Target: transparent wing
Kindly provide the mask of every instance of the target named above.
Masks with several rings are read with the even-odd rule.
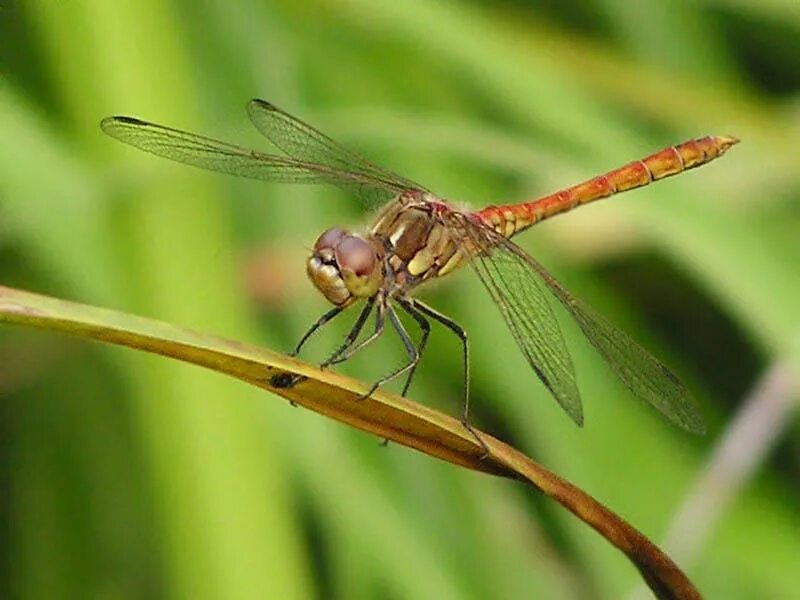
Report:
[[[281,156],[266,154],[210,138],[124,116],[105,118],[101,123],[102,130],[112,137],[143,150],[168,159],[205,169],[243,177],[283,183],[330,183],[356,194],[367,202],[378,200],[387,201],[408,189],[395,182],[379,179],[363,172]]]
[[[480,279],[493,298],[514,338],[529,364],[566,412],[579,425],[583,424],[582,406],[572,361],[549,299],[546,285],[517,253],[509,251],[503,243],[507,240],[489,228],[473,222],[465,215],[453,212],[449,222],[477,253],[470,262]]]
[[[342,146],[315,128],[264,100],[254,99],[247,104],[248,114],[255,127],[277,147],[294,159],[325,165],[335,170],[341,170],[359,174],[366,178],[386,183],[393,188],[428,190],[419,184],[389,170],[379,167],[360,155]]]
[[[541,288],[545,285],[575,319],[583,333],[625,385],[636,395],[648,402],[669,420],[692,433],[701,434],[705,432],[704,423],[686,388],[673,373],[630,337],[572,295],[539,263],[522,249],[487,226],[460,215],[458,219],[460,226],[483,254],[472,260],[483,272],[478,274],[491,291],[501,289],[504,296],[513,296],[516,300],[503,309],[505,319],[527,356],[530,351],[526,347],[546,345],[558,357],[562,355],[563,337],[544,331],[531,337],[531,341],[520,341],[519,333],[529,335],[530,325],[523,326],[519,323],[531,323],[531,317],[523,314],[527,311],[534,315],[541,314]],[[568,372],[560,357],[561,365],[557,372],[563,376]],[[553,393],[569,413],[570,411],[557,393]],[[509,283],[516,289],[508,291]]]

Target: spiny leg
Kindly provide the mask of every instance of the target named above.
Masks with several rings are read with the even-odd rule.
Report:
[[[419,360],[419,355],[413,341],[405,330],[392,306],[387,302],[384,303],[385,309],[389,316],[390,322],[399,335],[402,341],[409,359],[408,363],[376,381],[367,393],[362,396],[361,399],[366,399],[379,387],[415,367]]]
[[[338,358],[344,353],[349,350],[362,331],[363,327],[371,312],[375,303],[375,296],[367,299],[366,303],[359,316],[346,337],[344,343],[326,360],[320,366],[323,368],[336,363]]]
[[[352,341],[341,348],[322,365],[327,366],[344,362],[350,358],[356,353],[371,343],[382,334],[384,327],[384,314],[385,308],[382,296],[378,301],[375,324],[375,328],[372,334],[354,346],[352,345]],[[363,326],[363,321],[359,326],[356,337]],[[373,304],[376,298],[371,298]]]
[[[430,324],[426,318],[418,311],[411,300],[403,297],[398,297],[397,300],[401,307],[417,322],[421,329],[422,335],[416,350],[420,360],[427,343],[430,332]],[[409,388],[418,365],[418,361],[411,369],[408,374],[406,381],[400,395],[405,396]]]
[[[320,328],[327,323],[340,314],[345,309],[337,306],[332,309],[321,316],[302,337],[294,349],[289,355],[294,357],[294,356],[298,355],[306,341]]]
[[[484,452],[482,459],[486,458],[489,454],[489,449],[474,429],[469,423],[469,395],[470,387],[469,364],[469,345],[466,331],[457,323],[448,317],[418,300],[413,298],[406,298],[416,310],[434,319],[454,332],[460,339],[462,343],[463,353],[464,385],[464,401],[463,410],[461,418],[462,425],[468,430],[481,446]]]
[[[306,341],[319,329],[324,325],[343,312],[343,307],[335,307],[320,317],[302,337],[297,344],[295,348],[289,355],[293,357],[298,355]],[[293,387],[299,381],[300,377],[290,377],[286,378],[282,374],[274,377],[269,381],[273,386],[278,387],[286,388]],[[291,406],[298,406],[294,401],[290,401]]]
[[[419,358],[409,372],[402,390],[401,395],[405,396],[411,384],[414,374],[424,351],[430,332],[430,324],[426,318],[416,310],[410,302],[405,297],[398,297],[397,299],[401,306],[409,315],[413,317],[421,328],[422,334],[420,341],[417,346],[417,354]],[[380,446],[387,446],[389,442],[388,438],[385,438]]]
[[[464,382],[464,404],[462,420],[467,422],[469,414],[469,345],[466,331],[454,321],[431,307],[416,299],[412,298],[408,298],[409,303],[418,311],[434,319],[454,332],[462,342],[463,354]]]

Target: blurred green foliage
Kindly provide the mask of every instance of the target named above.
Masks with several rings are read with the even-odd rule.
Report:
[[[467,270],[424,293],[430,302],[468,327],[472,340],[475,420],[578,484],[658,541],[705,458],[766,366],[790,352],[800,333],[800,51],[800,12],[794,0],[499,2],[324,0],[80,1],[6,0],[0,10],[0,282],[288,350],[326,306],[304,278],[304,250],[329,225],[366,223],[357,203],[335,190],[271,186],[204,173],[137,153],[101,135],[97,122],[108,114],[127,114],[245,144],[269,147],[249,127],[242,107],[251,96],[269,99],[385,165],[473,206],[542,195],[684,139],[714,133],[738,135],[744,142],[722,160],[702,169],[543,224],[519,240],[571,288],[675,367],[695,392],[711,429],[706,439],[694,439],[669,426],[630,397],[569,325],[588,424],[578,431],[530,373],[494,307]],[[0,331],[3,522],[1,587],[19,598],[490,598],[621,598],[637,583],[636,571],[596,534],[553,505],[510,483],[459,470],[371,438],[199,369],[50,335],[6,328]],[[795,423],[724,514],[687,572],[710,598],[790,598],[800,588],[800,430]],[[455,414],[462,380],[456,341],[437,328],[411,396]],[[369,380],[403,358],[399,344],[388,335],[375,350],[344,368]],[[322,357],[349,325],[339,322],[316,341],[309,355]]]

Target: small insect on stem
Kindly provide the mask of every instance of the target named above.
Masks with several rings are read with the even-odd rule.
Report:
[[[289,389],[293,387],[298,383],[306,378],[304,376],[288,372],[284,372],[273,375],[269,380],[270,386],[277,389]]]

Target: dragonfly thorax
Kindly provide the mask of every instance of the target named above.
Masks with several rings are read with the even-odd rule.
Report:
[[[363,237],[352,234],[340,228],[332,228],[327,230],[317,239],[307,263],[307,274],[316,288],[332,303],[337,306],[346,306],[357,299],[371,297],[377,293],[383,280],[383,270],[381,258],[375,245]]]

